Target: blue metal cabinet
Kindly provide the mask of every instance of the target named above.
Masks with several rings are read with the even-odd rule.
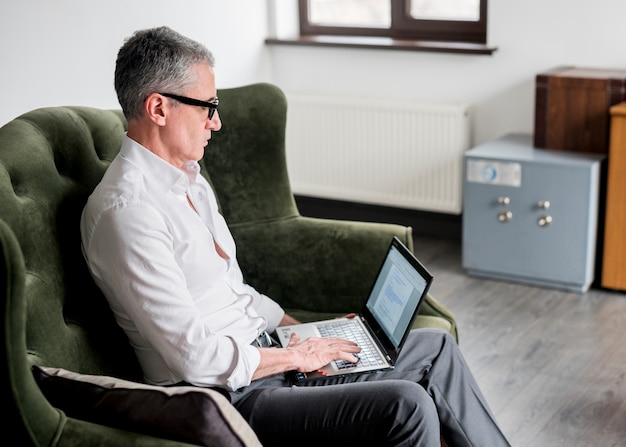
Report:
[[[604,155],[547,150],[534,148],[532,135],[513,134],[476,147],[466,152],[464,158],[463,232],[462,263],[468,274],[510,280],[586,293],[594,278],[600,172],[600,165]]]

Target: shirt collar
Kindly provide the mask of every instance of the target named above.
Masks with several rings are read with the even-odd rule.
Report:
[[[178,186],[183,188],[183,193],[189,183],[194,184],[196,181],[197,176],[200,172],[200,165],[195,161],[189,161],[184,165],[182,169],[177,168],[164,160],[125,134],[120,152],[121,156],[139,167],[142,171],[156,186],[160,188],[162,193],[175,189]]]
[[[191,184],[194,184],[199,173],[201,168],[198,162],[193,160],[185,163],[181,169],[187,176]]]

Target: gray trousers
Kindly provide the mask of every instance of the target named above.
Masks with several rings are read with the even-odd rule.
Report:
[[[395,369],[374,374],[358,374],[295,385],[289,378],[281,374],[257,381],[231,394],[232,403],[249,423],[263,444],[271,447],[320,445],[323,441],[348,442],[352,445],[377,446],[440,446],[440,433],[450,447],[461,446],[497,447],[510,445],[498,426],[454,339],[445,331],[421,329],[410,332]]]

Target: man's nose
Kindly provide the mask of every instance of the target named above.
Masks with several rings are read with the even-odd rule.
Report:
[[[216,110],[212,118],[207,120],[207,129],[209,129],[213,131],[218,131],[220,130],[222,126],[221,119],[220,120],[219,112]]]

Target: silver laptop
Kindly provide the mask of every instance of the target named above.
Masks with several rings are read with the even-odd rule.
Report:
[[[281,327],[277,328],[276,333],[280,343],[284,347],[288,345],[291,334],[295,331],[302,340],[311,337],[338,337],[355,341],[361,348],[361,352],[357,354],[359,361],[355,363],[340,360],[332,362],[319,370],[306,373],[293,372],[297,381],[320,379],[340,375],[378,371],[393,368],[403,345],[432,282],[433,277],[411,252],[398,238],[394,237],[391,242],[369,295],[359,314],[353,319],[341,318]]]

